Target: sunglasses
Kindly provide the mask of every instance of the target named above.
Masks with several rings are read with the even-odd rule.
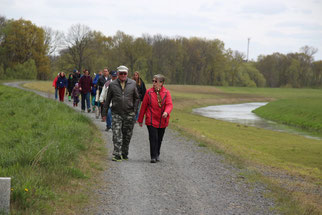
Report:
[[[125,72],[119,72],[119,75],[127,75],[127,73]]]

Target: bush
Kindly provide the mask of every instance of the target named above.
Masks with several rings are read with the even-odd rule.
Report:
[[[5,79],[5,73],[2,63],[0,66],[0,80],[3,79]]]
[[[36,79],[37,77],[37,69],[35,63],[35,61],[31,59],[29,59],[29,60],[22,64],[19,63],[14,66],[11,68],[7,68],[7,69],[5,73],[5,79]]]

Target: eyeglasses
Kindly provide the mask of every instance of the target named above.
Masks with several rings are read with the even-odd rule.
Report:
[[[153,83],[157,83],[157,80],[152,80]]]
[[[127,73],[125,72],[119,72],[119,75],[127,75]]]

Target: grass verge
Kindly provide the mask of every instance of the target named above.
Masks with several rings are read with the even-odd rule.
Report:
[[[106,150],[100,133],[89,119],[63,104],[43,98],[32,93],[21,90],[0,85],[0,176],[7,177],[12,177],[11,214],[78,214],[85,203],[89,201],[89,188],[95,181],[95,177],[103,169],[102,164],[105,160]]]
[[[264,118],[284,124],[295,126],[305,130],[318,133],[322,133],[322,100],[317,98],[304,98],[300,99],[284,99],[275,101],[270,103],[255,110],[254,113]]]

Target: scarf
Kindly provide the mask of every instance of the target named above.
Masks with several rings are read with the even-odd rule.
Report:
[[[160,89],[156,90],[155,88],[156,95],[157,93],[157,98],[159,107],[161,107],[162,101],[160,93]]]

